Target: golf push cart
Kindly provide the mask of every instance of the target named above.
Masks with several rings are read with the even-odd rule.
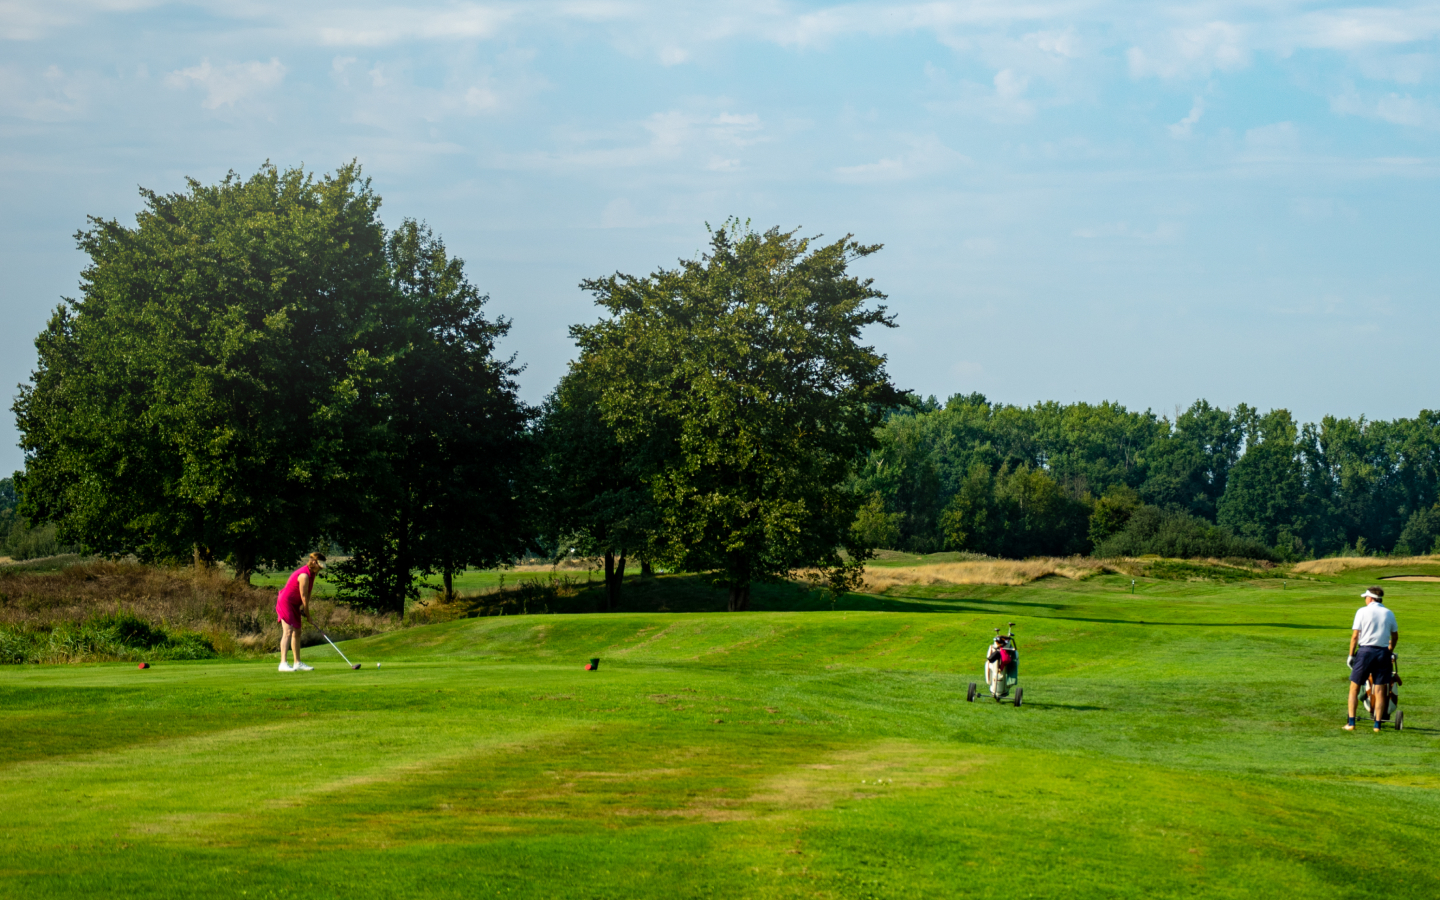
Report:
[[[992,697],[997,702],[1001,702],[1010,695],[1011,689],[1014,688],[1013,705],[1018,708],[1022,703],[1023,689],[1018,684],[1018,652],[1013,633],[1014,622],[1010,622],[1008,634],[1001,634],[999,627],[995,629],[996,635],[992,645],[988,648],[985,663],[985,681]],[[977,683],[970,682],[967,694],[967,702],[974,702],[977,692]]]
[[[1362,686],[1360,691],[1365,711],[1378,722],[1390,721],[1393,716],[1394,727],[1397,731],[1403,730],[1404,714],[1400,709],[1397,688],[1403,684],[1399,673],[1398,658],[1392,652],[1392,676],[1389,684],[1384,686],[1385,690],[1386,705],[1381,715],[1376,716],[1372,708],[1370,691],[1373,685],[1373,677],[1367,680],[1366,684]]]

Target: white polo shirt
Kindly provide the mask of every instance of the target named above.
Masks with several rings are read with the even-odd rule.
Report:
[[[1398,628],[1394,614],[1380,602],[1374,602],[1357,610],[1352,628],[1359,633],[1357,646],[1373,646],[1388,647],[1393,632],[1397,632]]]

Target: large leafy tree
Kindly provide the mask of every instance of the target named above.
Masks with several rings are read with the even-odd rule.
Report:
[[[781,578],[799,568],[815,567],[829,574],[835,587],[852,578],[869,551],[857,545],[851,528],[864,497],[845,486],[856,465],[876,444],[875,430],[885,410],[903,400],[887,378],[883,358],[860,340],[865,327],[893,324],[871,282],[849,274],[850,264],[879,250],[846,238],[822,247],[777,228],[759,234],[734,220],[713,231],[709,253],[645,277],[620,275],[583,282],[611,317],[571,331],[601,392],[600,410],[622,444],[635,450],[647,477],[658,520],[654,550],[668,565],[688,571],[710,571],[728,590],[731,610],[748,609],[751,583]]]
[[[186,190],[168,195],[142,190],[144,206],[133,227],[96,217],[76,238],[90,261],[82,275],[80,298],[62,303],[37,341],[39,366],[15,403],[27,466],[19,481],[23,515],[58,522],[60,538],[108,554],[135,554],[144,559],[229,559],[245,578],[258,563],[289,562],[328,528],[326,490],[337,480],[336,446],[356,395],[351,387],[384,352],[389,285],[385,276],[384,231],[376,215],[379,202],[353,163],[322,179],[268,165],[248,179],[232,173],[216,185],[189,181]]]
[[[1256,419],[1247,437],[1245,453],[1230,469],[1225,492],[1218,505],[1218,523],[1232,529],[1236,534],[1256,540],[1287,555],[1302,555],[1306,549],[1305,537],[1313,528],[1313,499],[1307,488],[1299,429],[1288,410],[1276,409]]]
[[[601,390],[583,360],[573,365],[544,405],[538,433],[541,451],[540,504],[543,523],[552,540],[604,558],[607,606],[613,610],[618,604],[628,559],[645,555],[655,527],[655,510],[643,465],[648,455],[637,448],[635,440],[623,445],[601,411]]]
[[[403,612],[406,600],[417,595],[416,574],[441,574],[446,595],[453,594],[453,574],[469,566],[489,567],[513,559],[524,550],[529,527],[523,490],[531,448],[525,429],[531,413],[517,398],[513,359],[496,358],[495,344],[510,328],[508,320],[486,318],[483,308],[488,299],[468,281],[462,264],[427,227],[408,220],[387,237],[385,252],[392,293],[389,303],[390,350],[364,381],[355,380],[360,415],[353,416],[343,455],[349,488],[337,495],[334,534],[353,555],[335,571],[344,595],[384,611]]]
[[[1201,399],[1176,418],[1173,431],[1159,436],[1147,451],[1148,473],[1141,492],[1145,499],[1159,506],[1183,510],[1214,521],[1216,517],[1219,499],[1224,494],[1230,470],[1240,456],[1246,429],[1253,428],[1258,415],[1255,410],[1242,403],[1233,411],[1218,408]]]
[[[982,463],[976,462],[940,519],[951,548],[1014,558],[1048,555],[1055,556],[1082,553],[1089,549],[1088,531],[1091,506],[1086,500],[1074,497],[1045,472],[1022,465],[1012,470],[1007,464],[994,474]]]

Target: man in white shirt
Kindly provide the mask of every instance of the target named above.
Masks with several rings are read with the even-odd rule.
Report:
[[[1390,684],[1393,652],[1398,640],[1398,628],[1394,615],[1383,603],[1384,589],[1372,586],[1362,596],[1367,604],[1356,612],[1352,628],[1348,664],[1351,668],[1348,718],[1343,730],[1354,731],[1359,690],[1367,680],[1371,680],[1371,709],[1374,716],[1374,732],[1380,732],[1387,702],[1385,685]]]

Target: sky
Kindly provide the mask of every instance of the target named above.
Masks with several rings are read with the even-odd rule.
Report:
[[[1110,401],[1171,416],[1195,400],[1289,409],[1305,422],[1332,415],[1392,419],[1437,406],[1440,260],[1440,2],[1365,6],[1302,2],[1014,0],[954,3],[636,2],[415,3],[113,0],[0,0],[0,379],[9,398],[35,367],[34,339],[61,298],[75,295],[84,260],[73,237],[91,215],[133,222],[141,187],[167,193],[272,163],[323,172],[356,158],[383,201],[382,218],[426,220],[514,329],[502,346],[523,365],[522,398],[539,403],[573,356],[566,327],[599,316],[578,282],[618,271],[640,275],[703,252],[708,225],[736,216],[754,225],[885,245],[855,268],[886,294],[899,327],[869,332],[899,387],[941,397],[977,391],[1003,403]],[[0,415],[0,472],[23,466],[12,415]]]

